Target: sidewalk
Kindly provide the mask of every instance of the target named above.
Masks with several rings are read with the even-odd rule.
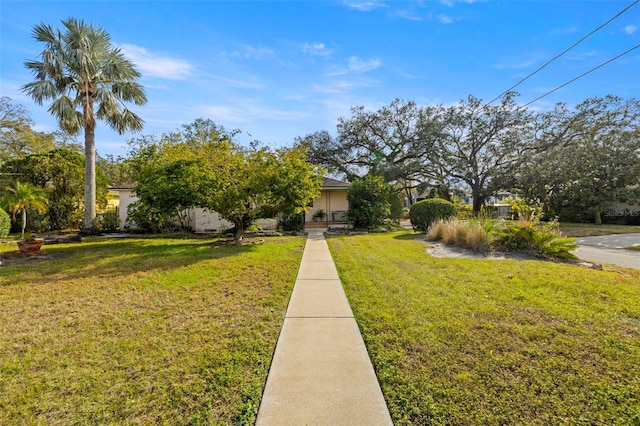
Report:
[[[392,425],[389,413],[359,330],[344,292],[322,231],[318,230],[309,233],[300,267],[273,359],[255,425]]]

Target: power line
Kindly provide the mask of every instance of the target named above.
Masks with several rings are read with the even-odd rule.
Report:
[[[600,68],[640,47],[640,43],[632,48],[603,63],[597,66],[567,82],[549,91],[535,99],[524,105],[525,107],[562,88]]]
[[[508,92],[512,90],[537,73],[554,61],[559,58],[578,45],[586,39],[616,19],[627,11],[636,4],[640,2],[640,0],[636,0],[617,14],[604,23],[580,39],[568,48],[559,54],[525,77],[519,81],[514,85],[500,94],[486,104],[488,105],[492,103],[501,97]]]

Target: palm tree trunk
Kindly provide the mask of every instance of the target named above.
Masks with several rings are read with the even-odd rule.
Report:
[[[95,153],[95,125],[92,123],[88,123],[85,127],[85,169],[84,202],[83,233],[93,234],[97,232],[96,215],[96,186]]]
[[[24,239],[24,235],[26,227],[27,221],[27,217],[26,208],[25,206],[22,210],[21,215],[22,213],[22,224],[21,235],[21,239]]]

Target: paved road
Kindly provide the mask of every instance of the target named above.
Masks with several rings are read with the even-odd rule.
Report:
[[[640,245],[640,233],[634,234],[620,234],[578,238],[575,243],[580,246],[574,253],[581,259],[588,261],[599,263],[608,263],[631,268],[640,269],[640,251],[628,250],[624,249],[636,245]]]

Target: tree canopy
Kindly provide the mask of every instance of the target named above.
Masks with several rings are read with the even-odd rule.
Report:
[[[13,181],[19,180],[25,183],[29,183],[44,190],[47,196],[49,206],[46,227],[52,229],[76,228],[81,222],[82,216],[84,180],[83,174],[85,159],[81,154],[62,148],[58,148],[51,151],[29,155],[7,161],[0,169],[4,173],[9,173]],[[96,178],[97,184],[98,204],[106,205],[107,183],[106,176],[99,170]]]
[[[601,223],[601,214],[616,201],[636,203],[640,201],[640,103],[636,100],[625,100],[612,96],[586,100],[572,110],[563,104],[559,105],[549,115],[556,117],[554,129],[562,129],[564,136],[561,143],[550,148],[527,156],[516,177],[515,187],[525,198],[544,205],[547,216],[559,216],[570,220],[581,221],[592,219],[597,223]]]
[[[297,143],[309,148],[311,162],[325,167],[332,173],[353,179],[371,172],[381,175],[398,190],[423,197],[429,193],[447,198],[451,190],[459,190],[473,199],[473,212],[479,212],[487,197],[504,193],[519,193],[546,205],[547,211],[567,215],[571,209],[587,212],[598,221],[600,212],[614,201],[640,202],[637,195],[638,175],[638,130],[639,124],[638,101],[621,99],[614,96],[589,99],[574,108],[561,104],[548,111],[532,111],[516,103],[517,93],[509,92],[503,96],[497,105],[486,104],[472,96],[453,105],[418,106],[415,102],[396,100],[376,111],[367,111],[362,107],[352,109],[352,117],[339,119],[335,138],[325,131],[316,132],[297,139]]]
[[[307,162],[307,152],[303,147],[285,148],[274,150],[264,147],[244,148],[233,140],[234,133],[229,133],[209,120],[198,119],[192,124],[183,126],[182,131],[163,135],[160,140],[144,137],[133,142],[128,166],[135,183],[135,192],[141,204],[160,209],[163,214],[187,220],[183,212],[190,207],[202,207],[218,213],[234,224],[236,241],[241,240],[247,226],[257,219],[273,217],[280,213],[301,213],[309,201],[319,194],[322,183],[322,171]]]
[[[22,220],[21,231],[21,236],[23,239],[27,223],[27,209],[33,209],[41,213],[47,212],[48,207],[46,194],[44,190],[29,183],[23,183],[17,181],[11,186],[7,187],[0,200],[2,207],[12,214],[21,213]]]

